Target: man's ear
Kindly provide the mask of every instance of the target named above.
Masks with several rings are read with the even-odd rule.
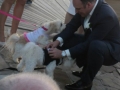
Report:
[[[91,2],[87,2],[86,7],[87,8],[91,8],[92,7],[92,3]]]

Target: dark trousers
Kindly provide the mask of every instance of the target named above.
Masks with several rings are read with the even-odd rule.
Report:
[[[117,61],[112,57],[108,48],[107,45],[108,42],[96,40],[92,41],[89,45],[88,49],[83,53],[76,57],[76,65],[77,63],[78,67],[82,67],[83,65],[83,74],[81,78],[82,81],[86,83],[91,83],[93,80],[95,76],[102,66],[103,65],[109,66],[112,65],[116,64],[119,61]],[[64,50],[68,49],[76,45],[85,41],[82,35],[80,35],[74,34],[73,37],[72,37],[68,40],[65,42],[64,43],[62,47],[59,47],[59,49]]]

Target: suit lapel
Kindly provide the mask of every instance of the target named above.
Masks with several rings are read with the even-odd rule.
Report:
[[[85,39],[87,39],[90,34],[91,33],[93,29],[91,28],[94,28],[95,24],[97,21],[97,15],[99,14],[99,10],[102,4],[103,0],[99,0],[97,5],[88,23],[90,23],[90,28],[86,30],[84,28],[85,34]],[[84,21],[83,20],[83,22],[84,22]]]
[[[92,27],[93,27],[96,21],[98,13],[99,13],[99,10],[103,2],[103,0],[99,0],[97,5],[89,21],[89,24],[90,22]]]

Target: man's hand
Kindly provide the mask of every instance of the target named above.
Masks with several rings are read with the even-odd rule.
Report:
[[[62,54],[61,56],[62,51],[56,48],[50,48],[48,52],[50,57],[53,58],[57,58],[58,59],[62,58]]]
[[[57,39],[56,41],[50,43],[44,48],[56,48],[60,43]]]

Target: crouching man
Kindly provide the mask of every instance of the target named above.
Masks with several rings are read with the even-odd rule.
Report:
[[[73,0],[73,6],[75,7],[76,13],[76,14],[72,19],[66,26],[66,27],[54,40],[54,42],[50,43],[46,46],[46,48],[50,48],[49,51],[49,56],[53,57],[51,58],[55,58],[68,57],[70,61],[72,59],[76,59],[76,63],[78,67],[82,67],[83,66],[82,74],[78,72],[76,72],[73,74],[77,73],[78,76],[79,74],[80,79],[74,83],[70,84],[68,84],[64,87],[68,90],[91,90],[92,84],[93,81],[97,73],[103,65],[104,65],[108,66],[113,65],[120,61],[120,26],[119,21],[115,12],[111,7],[109,4],[108,4],[103,0]],[[84,28],[85,33],[84,35],[78,34],[74,34],[80,26],[83,26]]]

